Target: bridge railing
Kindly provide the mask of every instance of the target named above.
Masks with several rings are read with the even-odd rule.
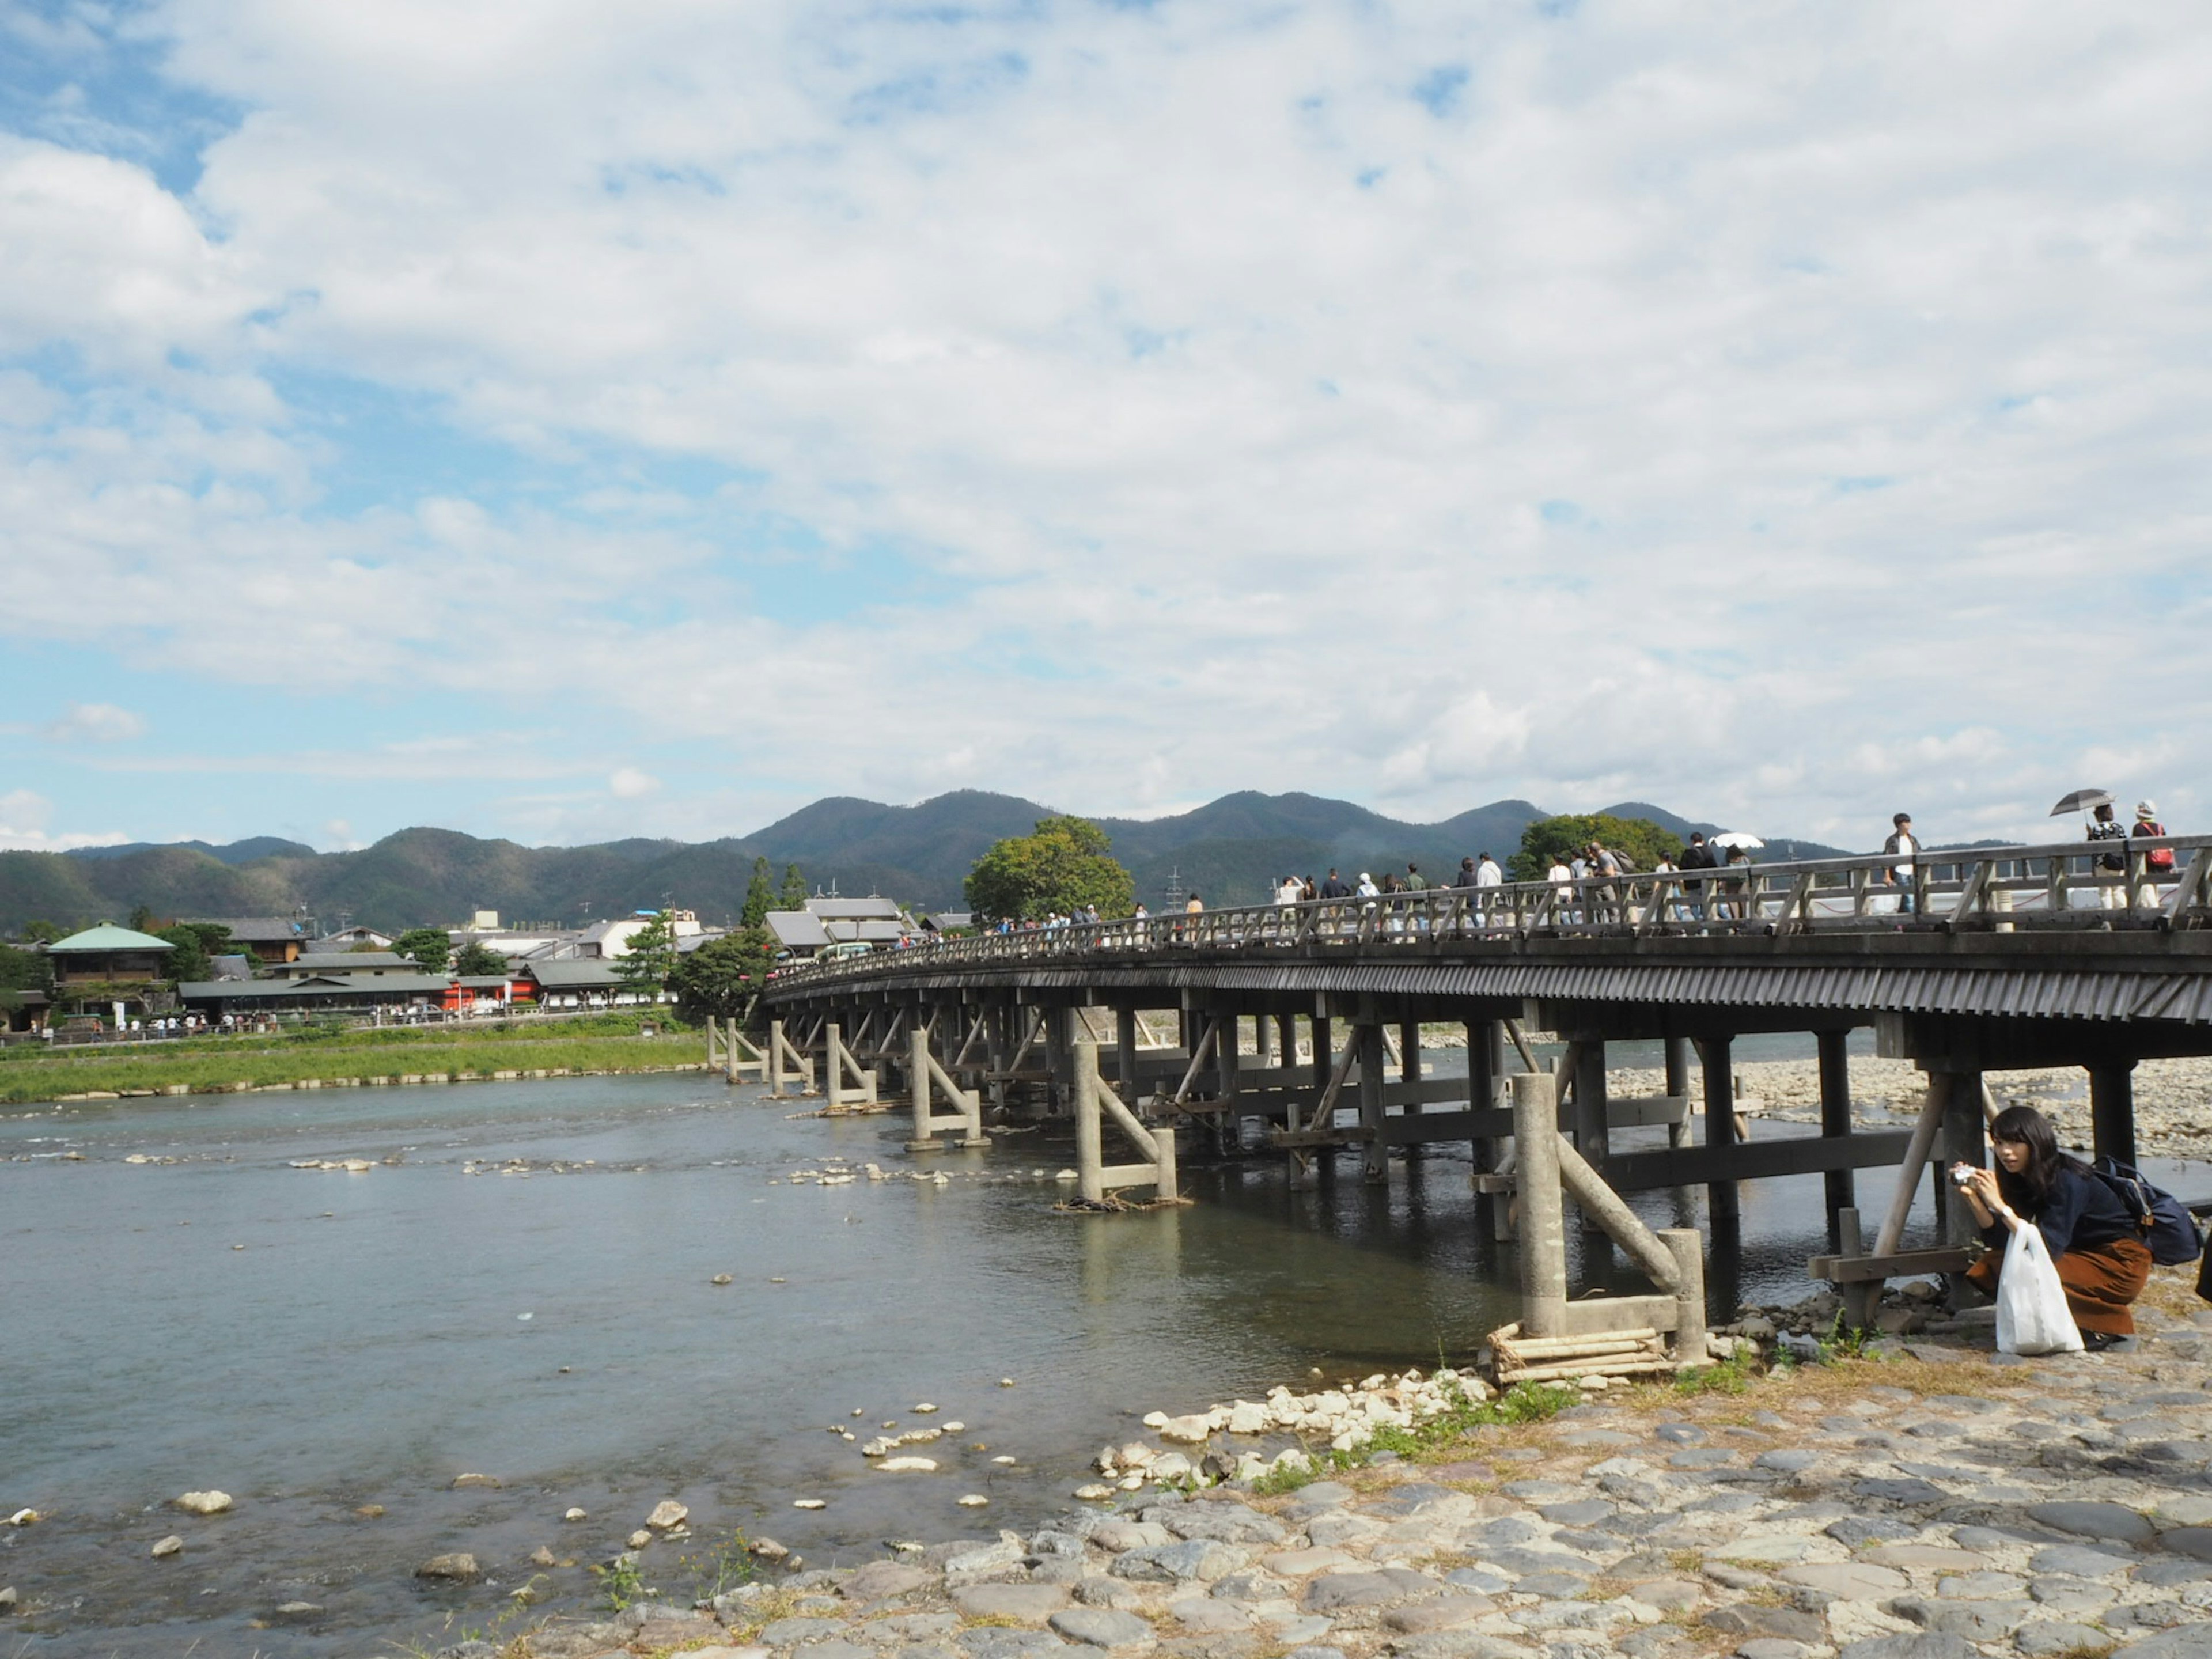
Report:
[[[2212,927],[2212,835],[1923,852],[1907,860],[1884,854],[1534,882],[1484,887],[1438,887],[1374,896],[1266,904],[981,934],[778,971],[772,989],[935,966],[1021,963],[1125,952],[1350,945],[1435,951],[1472,941],[1564,937],[1772,936],[1875,930],[2019,932],[2130,927]]]

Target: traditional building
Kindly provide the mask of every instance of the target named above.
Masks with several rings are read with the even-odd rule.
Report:
[[[142,983],[166,977],[169,955],[177,948],[168,941],[112,924],[105,923],[46,945],[46,952],[53,963],[56,988],[98,983]]]

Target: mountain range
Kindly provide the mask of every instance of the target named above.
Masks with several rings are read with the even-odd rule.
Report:
[[[739,912],[756,857],[769,859],[775,880],[795,862],[811,885],[854,896],[879,891],[919,909],[963,908],[962,878],[994,841],[1026,834],[1053,809],[1008,795],[961,790],[905,807],[844,797],[824,798],[750,835],[699,843],[640,838],[577,848],[533,848],[433,828],[404,829],[360,851],[319,854],[298,842],[265,836],[220,846],[200,842],[91,848],[65,853],[0,852],[0,929],[12,932],[33,917],[68,924],[123,919],[141,903],[160,916],[310,915],[327,931],[348,920],[386,929],[457,923],[479,909],[498,910],[505,921],[570,922],[668,905],[693,910],[712,925]],[[1447,879],[1462,856],[1489,850],[1504,861],[1529,822],[1548,815],[1525,800],[1497,801],[1431,824],[1401,823],[1351,803],[1306,794],[1241,792],[1168,818],[1097,820],[1135,878],[1138,896],[1157,907],[1174,884],[1216,906],[1259,902],[1281,874],[1401,871],[1413,861],[1432,879]],[[1679,835],[1717,829],[1644,803],[1626,802],[1602,810],[1620,817],[1649,818]],[[1838,849],[1779,837],[1768,842],[1768,859],[1835,855]]]

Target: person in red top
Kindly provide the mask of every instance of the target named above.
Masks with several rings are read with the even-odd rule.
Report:
[[[2174,851],[2170,848],[2161,847],[2147,849],[2144,855],[2143,877],[2137,896],[2138,905],[2147,908],[2157,908],[2162,901],[2158,882],[2171,877],[2175,866]],[[2157,819],[2155,803],[2147,799],[2138,802],[2135,809],[2136,821],[2129,832],[2131,838],[2163,837],[2169,832]]]

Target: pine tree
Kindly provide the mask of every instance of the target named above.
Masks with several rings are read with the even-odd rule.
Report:
[[[769,862],[765,856],[757,856],[755,860],[741,915],[741,926],[749,928],[762,926],[768,911],[776,908],[775,895],[771,883]]]
[[[776,908],[787,911],[804,909],[808,895],[806,884],[799,867],[795,862],[787,866]]]

